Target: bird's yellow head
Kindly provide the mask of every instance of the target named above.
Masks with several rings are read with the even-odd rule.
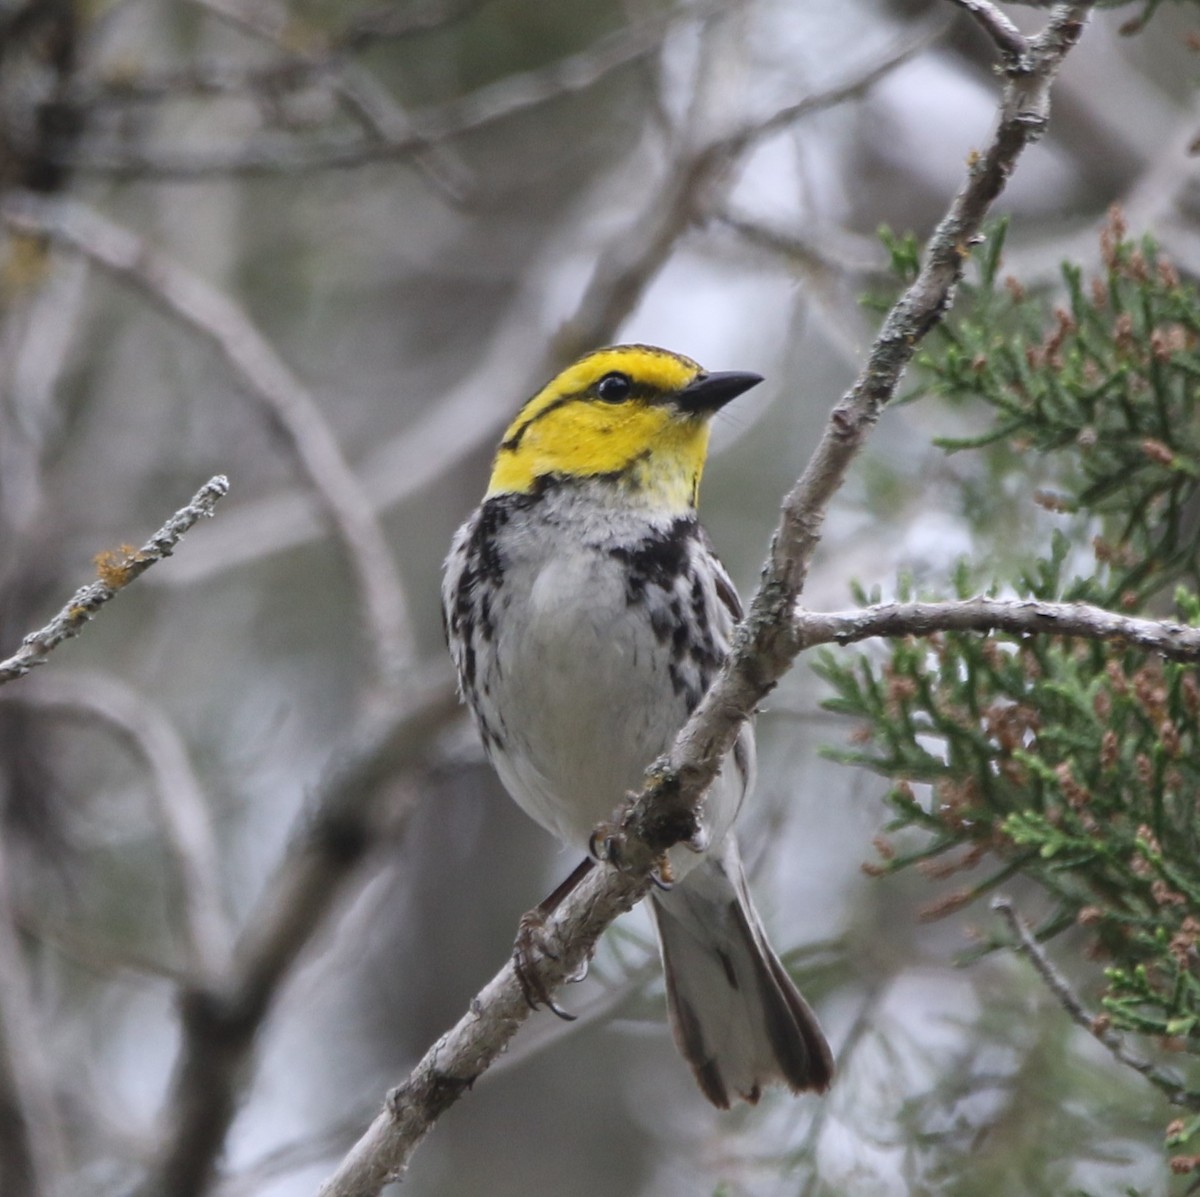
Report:
[[[495,459],[487,496],[530,493],[547,480],[603,478],[614,481],[615,491],[659,510],[681,512],[694,508],[708,444],[710,418],[721,406],[761,381],[760,375],[740,372],[706,373],[694,360],[665,350],[643,345],[621,345],[591,352],[557,376],[525,404],[505,433]]]

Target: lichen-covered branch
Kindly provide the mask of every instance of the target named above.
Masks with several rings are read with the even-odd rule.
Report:
[[[98,580],[81,587],[46,626],[26,636],[17,652],[0,663],[0,685],[24,675],[32,668],[45,662],[50,652],[65,640],[77,636],[100,608],[154,563],[171,554],[181,538],[200,518],[212,515],[215,504],[228,492],[228,480],[219,474],[209,480],[185,507],[176,512],[140,549],[122,548],[105,552],[97,557]]]
[[[979,238],[982,224],[1025,148],[1043,134],[1048,124],[1050,88],[1062,62],[1081,34],[1092,3],[1056,4],[1043,31],[1031,41],[1025,65],[1008,71],[996,127],[984,151],[970,156],[967,179],[929,240],[919,275],[890,310],[853,385],[832,410],[821,439],[799,480],[786,497],[762,577],[728,662],[659,767],[659,780],[645,791],[626,818],[634,829],[668,802],[690,810],[716,774],[741,725],[776,684],[805,645],[797,638],[793,613],[804,586],[828,507],[895,390],[919,343],[949,308],[962,275],[968,247]]]
[[[1200,628],[1117,614],[1089,604],[1049,602],[1030,599],[1002,599],[980,596],[967,599],[936,602],[890,602],[842,612],[799,611],[794,629],[804,649],[831,642],[843,645],[873,637],[927,636],[942,631],[1055,635],[1123,642],[1177,661],[1200,661]]]

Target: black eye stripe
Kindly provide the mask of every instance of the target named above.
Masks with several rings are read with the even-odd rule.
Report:
[[[585,396],[577,393],[573,393],[558,397],[544,408],[530,416],[515,429],[510,437],[501,443],[500,449],[508,451],[514,451],[518,448],[523,437],[530,426],[563,406],[583,399]]]
[[[517,450],[525,434],[531,426],[565,406],[575,403],[594,403],[599,397],[599,387],[607,379],[615,376],[617,372],[612,372],[585,390],[560,395],[541,410],[531,415],[518,425],[507,439],[500,443],[499,449],[509,452]],[[622,374],[628,383],[628,391],[622,396],[622,400],[635,399],[648,404],[662,404],[670,401],[674,393],[664,391],[658,387],[644,382],[636,382]]]

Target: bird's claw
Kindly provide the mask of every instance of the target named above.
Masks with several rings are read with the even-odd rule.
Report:
[[[595,828],[589,838],[589,853],[597,860],[608,864],[621,871],[624,866],[624,853],[625,835],[618,825],[611,823],[602,823]],[[663,851],[648,876],[659,892],[667,892],[674,888],[676,881],[668,854]]]
[[[589,854],[596,860],[620,869],[625,838],[619,824],[611,822],[598,824],[589,837],[588,846]]]
[[[513,951],[513,963],[516,976],[527,1004],[532,1011],[544,1006],[563,1021],[573,1021],[578,1017],[560,1007],[541,977],[536,965],[537,955],[556,960],[558,956],[546,931],[545,918],[537,909],[522,915]],[[586,960],[577,975],[570,977],[572,981],[583,978],[587,971]]]

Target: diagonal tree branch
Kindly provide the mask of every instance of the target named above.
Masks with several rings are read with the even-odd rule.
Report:
[[[139,549],[101,554],[97,560],[101,579],[80,588],[49,624],[25,637],[19,650],[9,658],[0,662],[0,685],[22,676],[32,668],[45,662],[50,652],[62,642],[79,634],[100,607],[109,601],[123,588],[156,562],[171,554],[181,538],[200,518],[212,515],[214,506],[228,491],[228,480],[219,474],[205,484],[188,505],[178,511]]]
[[[552,992],[586,961],[604,928],[648,892],[650,871],[659,853],[697,831],[696,809],[741,727],[802,650],[793,617],[828,505],[895,389],[920,340],[949,308],[971,242],[1025,147],[1044,132],[1049,117],[1049,90],[1062,62],[1080,36],[1092,5],[1086,2],[1056,4],[1042,33],[1031,41],[1027,64],[1008,71],[996,129],[985,151],[972,161],[968,178],[929,242],[921,274],[891,310],[854,386],[833,409],[824,436],[804,473],[786,499],[761,581],[727,663],[667,755],[650,769],[647,786],[606,833],[619,841],[623,870],[596,869],[575,889],[547,924],[554,951],[539,962],[540,980]],[[321,1190],[321,1197],[376,1197],[386,1183],[397,1178],[438,1117],[469,1089],[503,1050],[530,1012],[510,962],[472,1002],[470,1011],[427,1052]]]
[[[679,735],[670,753],[657,767],[653,780],[624,819],[632,829],[647,825],[654,811],[690,812],[716,774],[739,729],[803,649],[793,617],[830,502],[893,394],[919,343],[950,307],[971,244],[979,238],[982,223],[1024,149],[1043,134],[1048,123],[1050,87],[1062,62],[1079,37],[1093,4],[1086,2],[1056,4],[1042,33],[1031,41],[1028,68],[1008,72],[997,124],[986,150],[970,159],[967,179],[929,241],[919,275],[890,310],[854,384],[832,410],[822,436],[801,477],[786,497],[762,578],[738,633],[733,652],[714,684]]]
[[[1127,1048],[1121,1035],[1089,1013],[1081,1000],[1051,961],[1007,895],[998,895],[991,901],[991,908],[1003,917],[1015,939],[1014,950],[1029,960],[1043,982],[1075,1024],[1100,1041],[1118,1061],[1142,1075],[1174,1104],[1195,1110],[1200,1108],[1200,1093],[1188,1088],[1176,1074],[1163,1070]]]

